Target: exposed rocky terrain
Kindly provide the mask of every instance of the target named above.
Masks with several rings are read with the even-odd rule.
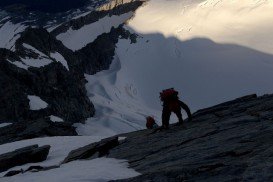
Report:
[[[8,169],[16,166],[21,165],[28,163],[32,163],[39,162],[46,160],[47,157],[50,149],[50,146],[46,146],[38,147],[38,145],[32,145],[34,146],[30,146],[16,150],[15,151],[0,155],[0,172],[2,172],[8,170]]]
[[[250,95],[209,108],[194,113],[192,122],[185,121],[184,126],[179,126],[174,124],[167,130],[145,130],[124,134],[106,139],[71,151],[59,166],[32,166],[36,169],[34,172],[53,170],[61,166],[76,160],[91,160],[98,157],[102,157],[122,159],[127,159],[131,167],[142,174],[137,177],[120,181],[149,181],[153,182],[164,181],[265,181],[271,181],[273,177],[271,171],[273,166],[272,162],[273,112],[273,95],[267,95],[260,97],[254,95]],[[26,172],[22,169],[17,171],[11,171],[6,175],[15,175]],[[126,137],[124,140],[118,141],[118,137]]]
[[[51,32],[45,28],[48,25],[40,26],[35,26],[36,22],[32,22],[31,26],[23,22],[27,28],[13,37],[13,39],[20,35],[12,47],[6,48],[0,48],[0,82],[1,88],[0,95],[0,123],[20,123],[4,128],[0,128],[1,143],[9,142],[28,138],[41,136],[68,135],[76,135],[75,129],[72,124],[82,122],[95,115],[95,109],[87,94],[85,86],[86,81],[83,74],[94,74],[100,71],[109,69],[111,63],[115,54],[115,46],[119,38],[130,39],[133,43],[136,36],[123,28],[125,22],[121,22],[119,26],[111,28],[110,32],[103,33],[94,40],[75,52],[66,46],[55,37],[71,28],[76,31],[86,25],[92,24],[102,18],[132,12],[142,5],[144,1],[110,1],[109,3],[91,11],[87,15],[64,22]],[[38,97],[47,104],[47,108],[35,109],[31,109],[29,96],[33,96]],[[61,124],[47,123],[46,118],[51,116],[61,118],[66,124]],[[3,19],[0,23],[0,28],[12,22],[18,21],[16,16]],[[46,127],[55,125],[49,130],[45,131]],[[34,133],[26,133],[26,131],[33,131],[38,130]],[[22,135],[17,133],[23,132],[22,128],[26,129]],[[34,122],[35,128],[30,128]],[[13,135],[12,132],[18,134],[17,136]]]
[[[143,174],[135,178],[121,181],[149,181],[153,182],[164,181],[272,181],[273,178],[272,173],[273,161],[272,154],[273,148],[272,144],[273,132],[273,95],[267,95],[257,98],[256,95],[251,95],[199,111],[194,114],[193,121],[182,126],[173,126],[168,130],[154,133],[150,130],[140,131],[123,135],[127,137],[125,141],[111,151],[109,157],[124,159],[128,159],[131,167]]]

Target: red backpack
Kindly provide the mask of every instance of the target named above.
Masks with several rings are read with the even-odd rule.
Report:
[[[178,99],[178,91],[174,90],[174,88],[170,88],[170,89],[163,90],[160,94],[160,97],[161,101],[164,101],[162,102],[167,101],[173,99]]]

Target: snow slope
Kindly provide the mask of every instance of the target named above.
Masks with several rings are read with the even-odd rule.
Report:
[[[128,12],[130,13],[123,14],[119,16],[114,15],[112,16],[107,16],[100,19],[96,22],[88,25],[86,25],[81,28],[77,30],[73,30],[71,27],[67,32],[59,34],[56,38],[62,41],[65,46],[74,51],[78,50],[84,47],[89,43],[93,42],[97,37],[103,33],[109,33],[112,27],[117,27],[133,16],[133,12]]]
[[[152,0],[146,5],[139,9],[133,19],[129,22],[128,27],[131,31],[141,34],[137,44],[130,44],[130,42],[122,39],[118,44],[117,54],[122,62],[121,65],[126,68],[122,69],[119,74],[131,78],[139,92],[143,101],[153,108],[160,108],[158,101],[158,94],[160,90],[170,87],[174,87],[181,92],[181,96],[191,107],[193,111],[222,102],[226,100],[241,96],[246,94],[253,93],[263,94],[273,92],[273,87],[271,81],[273,77],[273,48],[271,43],[273,39],[271,32],[273,25],[272,19],[273,1],[262,1],[246,0],[240,1],[216,0],[201,1],[193,0],[183,1],[175,0],[171,1],[163,0]]]
[[[14,50],[14,45],[16,41],[20,36],[20,33],[24,31],[26,28],[26,26],[22,24],[13,24],[12,22],[8,21],[1,25],[0,26],[0,48],[5,48],[10,50]],[[3,21],[7,18],[5,18],[1,20]]]
[[[11,182],[19,182],[39,181],[43,182],[50,181],[54,182],[65,181],[69,181],[73,182],[78,181],[93,181],[97,182],[113,180],[134,177],[140,174],[133,170],[128,168],[128,163],[124,160],[120,160],[108,158],[99,158],[94,160],[78,161],[72,162],[61,166],[60,168],[54,169],[47,171],[35,173],[26,173],[7,178],[2,178],[0,177],[0,181]],[[64,159],[70,151],[100,140],[104,137],[76,136],[72,136],[70,137],[51,137],[39,138],[28,140],[21,141],[5,144],[0,146],[0,155],[20,148],[28,146],[37,144],[40,146],[46,145],[50,145],[51,147],[47,160],[43,162],[32,164],[26,164],[22,166],[18,166],[9,170],[27,169],[29,167],[34,165],[49,166],[59,165]],[[3,176],[6,172],[2,172],[0,176]]]
[[[115,135],[121,133],[144,129],[145,125],[145,118],[148,116],[154,116],[159,122],[159,117],[157,117],[161,114],[157,111],[145,106],[139,98],[137,90],[134,86],[134,81],[126,78],[127,77],[118,77],[119,72],[122,70],[121,64],[119,58],[116,56],[109,70],[102,71],[94,75],[85,75],[88,82],[86,86],[90,100],[94,103],[96,109],[96,113],[95,117],[88,119],[85,124],[76,124],[78,134],[82,135],[103,136],[110,136]]]
[[[91,101],[95,103],[97,111],[96,117],[88,120],[87,125],[78,125],[78,133],[83,134],[91,134],[100,135],[99,132],[111,134],[129,131],[145,127],[145,116],[153,114],[160,124],[160,116],[161,104],[158,97],[161,90],[167,88],[174,87],[180,92],[180,96],[190,107],[194,111],[245,95],[254,93],[261,94],[272,93],[273,89],[272,81],[273,77],[273,49],[272,45],[273,37],[271,31],[273,27],[273,5],[272,0],[265,1],[253,0],[232,1],[228,0],[171,0],[150,0],[146,5],[138,9],[134,16],[126,25],[127,29],[139,35],[136,44],[131,44],[130,40],[120,39],[117,45],[116,56],[119,62],[119,66],[111,71],[105,71],[94,76],[87,76],[87,89],[90,94]],[[177,119],[172,119],[173,123]]]
[[[45,171],[37,173],[27,173],[20,175],[16,175],[16,176],[5,179],[4,178],[5,182],[28,182],[33,181],[46,182],[50,181],[51,182],[87,182],[85,181],[94,182],[106,182],[112,180],[124,179],[134,177],[139,175],[139,173],[133,170],[128,168],[128,164],[125,160],[121,160],[109,158],[98,158],[93,160],[87,161],[77,161],[69,163],[64,165],[59,168],[48,171]]]

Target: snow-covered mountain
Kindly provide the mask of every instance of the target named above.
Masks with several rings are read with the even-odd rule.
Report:
[[[171,0],[152,0],[148,1],[134,0],[114,0],[107,3],[103,1],[91,1],[87,5],[67,12],[55,13],[45,13],[37,11],[24,11],[22,18],[12,11],[2,10],[0,27],[1,45],[6,67],[23,71],[31,75],[40,75],[45,72],[53,72],[44,78],[39,76],[35,79],[43,82],[31,87],[26,81],[23,85],[25,89],[23,93],[15,93],[21,97],[24,109],[17,114],[11,113],[7,116],[0,116],[4,123],[13,123],[14,118],[35,119],[46,116],[59,121],[67,121],[77,127],[78,134],[84,135],[107,136],[119,133],[145,128],[145,117],[152,114],[160,124],[160,116],[161,104],[158,97],[161,90],[165,88],[174,87],[180,92],[180,97],[190,106],[193,111],[250,93],[264,94],[272,92],[273,48],[271,44],[272,36],[270,32],[273,26],[271,22],[272,16],[272,1],[245,0],[241,1],[213,0]],[[29,96],[38,97],[42,101],[47,103],[46,112],[39,110],[29,112]],[[60,68],[67,82],[63,83],[56,72],[60,74]],[[19,111],[19,100],[9,107]],[[56,82],[52,85],[51,76],[54,72]],[[65,91],[60,97],[54,89]],[[41,85],[47,85],[48,91],[44,91]],[[70,91],[71,84],[75,87],[74,91]],[[14,96],[6,97],[6,102]],[[57,65],[58,68],[51,69]]]
[[[273,25],[273,0],[267,0],[99,0],[83,0],[84,4],[72,8],[68,5],[63,7],[52,6],[48,9],[41,6],[38,1],[28,1],[35,4],[13,4],[7,1],[5,7],[0,4],[0,142],[0,154],[35,144],[51,146],[48,159],[37,164],[43,166],[38,173],[28,173],[26,169],[33,164],[24,164],[10,169],[24,173],[11,178],[1,178],[7,171],[1,173],[0,180],[18,181],[36,179],[47,181],[49,175],[53,181],[84,181],[88,180],[101,181],[120,179],[137,176],[138,172],[128,168],[128,163],[123,160],[104,158],[92,160],[76,161],[66,164],[61,163],[71,150],[84,150],[90,146],[91,154],[98,147],[99,152],[108,152],[103,149],[116,145],[118,138],[105,142],[90,144],[103,138],[121,133],[144,129],[146,116],[153,116],[160,125],[161,117],[161,105],[158,94],[162,89],[173,87],[179,91],[181,99],[185,101],[193,111],[251,93],[263,94],[272,93],[273,65],[272,29]],[[186,143],[219,133],[227,137],[226,130],[238,129],[236,123],[245,128],[245,123],[255,123],[247,126],[257,129],[257,133],[264,131],[266,139],[272,118],[271,96],[257,97],[252,95],[198,112],[195,116],[196,121],[186,135],[180,132]],[[146,135],[150,131],[144,131],[145,142],[143,146],[149,145],[150,149],[139,152],[133,149],[140,147],[135,143],[143,139],[136,134],[128,134],[130,146],[119,149],[137,152],[136,156],[130,156],[133,162],[139,161],[139,155],[148,156],[152,153],[167,149],[166,142],[174,142],[170,147],[176,148],[182,146],[181,139],[173,140],[174,131],[168,132],[171,141],[161,140],[164,133],[151,138]],[[249,134],[246,129],[241,134],[240,129],[233,132],[240,139],[239,134],[245,135],[247,143]],[[149,140],[160,141],[159,150],[154,150]],[[257,128],[256,122],[267,121],[268,127],[261,124],[261,130]],[[221,119],[224,124],[224,129],[219,130],[222,126],[214,124]],[[155,159],[160,159],[167,153],[160,153]],[[143,157],[147,163],[151,162],[148,157]],[[199,126],[200,122],[204,123],[204,129]],[[207,165],[205,169],[212,167],[215,165]],[[237,155],[237,150],[230,155]],[[200,146],[203,150],[203,140]],[[125,151],[124,155],[131,154]],[[170,159],[175,159],[171,154]],[[172,122],[177,121],[173,117]],[[254,138],[258,135],[254,133]]]
[[[131,40],[120,39],[117,44],[115,61],[112,70],[100,73],[88,78],[89,82],[86,87],[95,95],[90,98],[95,101],[95,105],[102,106],[102,114],[97,115],[96,119],[91,119],[87,123],[91,126],[99,124],[103,121],[106,127],[115,128],[112,123],[108,122],[111,117],[117,118],[117,114],[124,115],[126,120],[131,122],[139,120],[138,124],[143,126],[144,117],[126,118],[125,111],[131,108],[145,115],[152,114],[160,123],[160,114],[161,104],[158,98],[158,94],[162,89],[174,87],[180,91],[182,99],[188,103],[193,111],[216,104],[247,94],[255,93],[260,94],[272,93],[273,87],[271,83],[273,77],[273,48],[271,42],[273,38],[270,32],[273,26],[272,1],[256,1],[252,0],[236,1],[213,0],[203,1],[191,0],[185,1],[175,0],[171,1],[163,0],[152,0],[137,10],[133,18],[128,21],[125,28],[133,34],[137,34],[136,43],[131,44]],[[91,127],[80,126],[82,130],[92,131]],[[128,109],[121,107],[124,103],[128,105]],[[121,108],[120,112],[115,104],[123,101],[117,106]],[[146,109],[142,110],[145,105],[153,110]],[[124,119],[119,116],[119,120]]]

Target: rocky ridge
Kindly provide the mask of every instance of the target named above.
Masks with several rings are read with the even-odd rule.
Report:
[[[95,158],[102,157],[121,159],[126,159],[132,168],[142,174],[137,177],[118,181],[147,181],[156,182],[160,181],[164,182],[193,181],[271,181],[273,177],[271,171],[273,166],[272,157],[273,145],[272,147],[273,129],[273,95],[266,95],[259,97],[255,95],[249,95],[216,106],[201,110],[193,114],[193,118],[192,122],[185,121],[184,126],[174,124],[167,130],[144,130],[120,135],[105,139],[71,151],[61,164],[57,166],[34,166],[29,168],[36,169],[32,172],[48,171],[53,170],[76,160],[91,160]],[[10,176],[33,171],[22,169],[17,171],[9,171],[6,176]],[[117,140],[121,137],[126,139],[121,140]]]
[[[136,10],[140,6],[145,2],[141,1],[135,1],[111,1],[100,9],[96,9],[87,15],[64,23],[56,29],[51,32],[41,26],[36,28],[30,27],[26,28],[22,33],[11,50],[0,48],[0,85],[2,85],[0,101],[0,123],[4,122],[15,123],[20,122],[20,125],[24,125],[24,128],[29,128],[33,122],[38,126],[44,126],[44,121],[47,122],[45,118],[52,116],[56,116],[62,119],[67,124],[50,124],[52,130],[56,129],[60,126],[59,130],[51,131],[57,135],[75,135],[75,130],[73,124],[79,122],[83,122],[88,118],[94,116],[96,110],[87,95],[85,87],[86,80],[83,74],[94,74],[100,71],[109,69],[115,53],[115,46],[119,38],[130,39],[133,43],[137,35],[133,35],[123,28],[123,24],[115,28],[113,26],[109,33],[104,33],[98,36],[95,41],[88,44],[80,50],[73,51],[63,45],[61,41],[57,40],[56,36],[71,27],[75,30],[79,29],[83,26],[94,22],[106,16],[118,15]],[[36,95],[48,104],[48,108],[37,110],[30,110],[28,95]],[[19,137],[10,135],[7,137],[1,137],[1,143],[9,142],[34,136],[32,133]],[[23,60],[30,60],[31,64],[35,65],[44,59],[49,63],[39,67],[29,66]],[[58,55],[64,58],[67,63],[67,68],[52,55]],[[0,128],[0,136],[4,136],[6,132],[10,128]],[[35,136],[46,136],[48,132],[40,132],[36,132]],[[15,133],[21,133],[16,124],[13,127]],[[42,128],[35,128],[39,131],[45,130]],[[58,131],[63,129],[63,133]],[[29,130],[34,131],[34,129]]]
[[[250,95],[206,109],[201,110],[194,114],[192,123],[187,122],[182,126],[177,126],[173,125],[169,130],[154,133],[149,130],[139,131],[123,135],[127,139],[117,147],[113,149],[108,157],[112,157],[122,159],[127,159],[132,167],[143,175],[134,178],[120,181],[148,181],[152,182],[165,181],[247,181],[272,181],[273,177],[271,171],[273,167],[272,159],[273,144],[272,146],[273,128],[273,95],[267,95],[260,97],[254,95]]]

